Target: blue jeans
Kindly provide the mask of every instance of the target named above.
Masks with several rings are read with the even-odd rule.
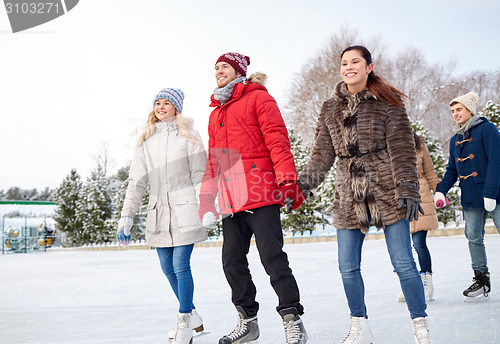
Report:
[[[417,252],[418,260],[421,272],[427,272],[432,273],[432,269],[431,258],[429,250],[426,243],[427,231],[423,230],[413,233],[412,234],[412,238],[413,246],[416,252]]]
[[[488,272],[486,252],[484,243],[485,225],[488,213],[484,208],[468,208],[467,210],[463,210],[463,212],[465,223],[465,235],[468,240],[468,243],[472,266],[472,270],[477,270],[484,273]],[[498,231],[500,232],[500,205],[499,204],[490,214]]]
[[[179,313],[190,313],[195,308],[193,304],[194,284],[190,267],[190,259],[194,244],[187,245],[172,247],[160,247],[156,248],[159,258],[162,270],[167,277],[174,293],[176,296],[180,304]]]
[[[401,220],[394,224],[386,226],[384,231],[386,243],[394,270],[399,277],[401,286],[411,318],[422,317],[426,316],[426,305],[423,285],[412,254],[409,227],[409,222],[406,220]],[[341,273],[345,292],[351,313],[351,316],[367,318],[367,314],[364,296],[364,285],[360,270],[362,245],[364,241],[365,235],[358,229],[337,230],[339,268]]]

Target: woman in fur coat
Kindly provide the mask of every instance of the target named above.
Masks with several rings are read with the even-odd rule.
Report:
[[[188,344],[192,340],[193,330],[199,331],[203,330],[202,318],[197,314],[193,302],[194,284],[190,267],[190,258],[195,243],[206,240],[207,232],[198,218],[198,197],[207,158],[199,133],[192,129],[192,120],[181,116],[184,94],[181,89],[167,88],[160,91],[153,100],[154,109],[149,115],[145,129],[139,139],[138,146],[131,164],[129,175],[129,182],[117,232],[117,239],[121,244],[128,245],[131,239],[130,230],[133,224],[133,218],[141,205],[143,196],[149,183],[150,189],[146,223],[146,241],[149,246],[156,247],[161,267],[169,282],[180,304],[176,328],[169,334],[175,344]]]
[[[323,182],[326,175],[336,161],[336,183],[333,204],[333,223],[337,229],[338,257],[344,288],[351,314],[351,323],[349,333],[342,343],[371,344],[373,337],[368,325],[364,294],[364,286],[360,269],[362,245],[371,223],[384,231],[387,246],[393,267],[399,278],[412,321],[415,340],[419,343],[430,343],[423,284],[412,255],[409,223],[423,212],[421,207],[416,164],[416,155],[411,126],[402,99],[403,94],[374,74],[371,53],[363,46],[352,46],[342,51],[340,72],[343,81],[336,85],[333,97],[325,102],[319,115],[314,144],[310,160],[299,176],[299,180],[313,189]]]
[[[435,192],[439,180],[435,172],[433,163],[423,137],[421,137],[414,132],[414,138],[417,157],[417,166],[418,178],[420,189],[420,194],[422,201],[421,206],[426,214],[419,217],[418,221],[415,220],[410,223],[410,230],[414,249],[417,253],[420,270],[420,274],[424,287],[426,300],[433,300],[433,290],[431,255],[426,242],[427,232],[438,228],[438,221],[436,209],[433,198],[433,192]],[[404,294],[401,291],[398,295],[398,301],[405,302]]]

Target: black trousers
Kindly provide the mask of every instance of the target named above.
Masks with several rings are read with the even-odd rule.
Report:
[[[252,234],[254,234],[261,262],[266,272],[270,277],[271,284],[278,297],[277,311],[291,307],[296,307],[299,314],[303,314],[303,307],[300,303],[300,297],[298,287],[289,265],[287,255],[283,250],[283,236],[280,218],[279,205],[272,205],[254,209],[249,212],[244,211],[236,213],[223,219],[223,237],[222,260],[224,273],[232,291],[232,301],[235,306],[240,306],[246,311],[248,316],[256,316],[260,305],[256,301],[256,288],[253,282],[248,265],[247,255],[249,251]]]

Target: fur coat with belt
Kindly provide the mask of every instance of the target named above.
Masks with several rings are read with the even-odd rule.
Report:
[[[436,209],[434,205],[433,195],[431,189],[434,193],[439,180],[435,172],[433,163],[427,147],[423,138],[419,138],[419,143],[416,150],[417,154],[417,168],[420,187],[420,193],[422,202],[421,205],[425,213],[424,215],[420,214],[418,220],[410,222],[410,230],[412,233],[423,230],[433,230],[438,228],[438,222]]]
[[[202,225],[198,216],[198,197],[207,158],[199,133],[191,128],[191,134],[198,142],[190,140],[180,134],[175,120],[168,122],[158,122],[154,133],[137,148],[131,164],[129,175],[129,182],[121,215],[134,217],[138,210],[148,183],[150,187],[146,224],[146,244],[153,247],[170,247],[186,245],[207,240],[207,230]]]
[[[369,218],[377,228],[382,229],[405,218],[406,208],[398,209],[398,201],[401,197],[420,202],[416,163],[416,153],[411,126],[405,109],[377,99],[367,88],[353,96],[343,81],[335,85],[334,96],[324,103],[318,121],[315,136],[315,141],[310,160],[299,175],[299,179],[305,181],[313,189],[323,182],[326,175],[336,161],[336,183],[333,204],[333,224],[338,229],[358,229],[367,234],[370,225]]]

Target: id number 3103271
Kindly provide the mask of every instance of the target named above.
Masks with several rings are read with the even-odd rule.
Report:
[[[13,13],[19,14],[21,13],[25,14],[32,13],[30,14],[41,13],[60,13],[60,11],[63,11],[59,3],[45,2],[33,2],[15,3],[11,3],[7,2],[5,5],[8,14]]]

